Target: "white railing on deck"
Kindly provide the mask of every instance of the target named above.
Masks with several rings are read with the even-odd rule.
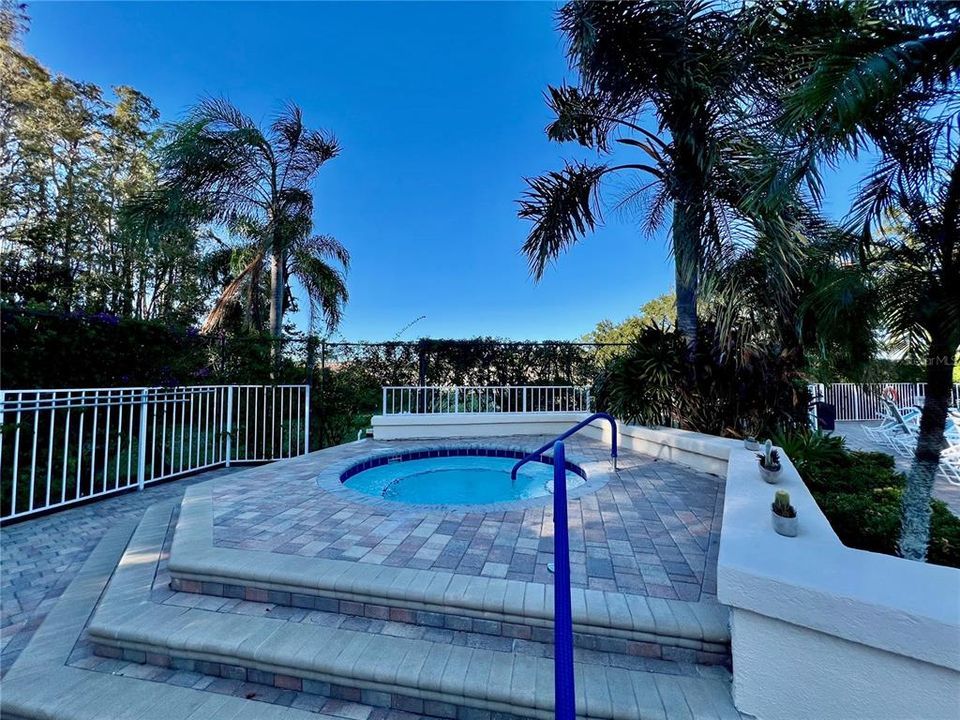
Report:
[[[260,462],[301,455],[309,449],[309,385],[219,385],[215,386],[0,390],[2,433],[0,440],[0,521],[17,518],[182,475],[231,463]]]
[[[590,390],[586,387],[570,386],[383,386],[382,409],[384,415],[412,413],[430,414],[461,413],[533,413],[556,412],[589,412],[591,408]]]
[[[864,421],[875,420],[883,410],[882,399],[883,393],[892,391],[892,396],[899,406],[921,404],[925,395],[926,383],[845,383],[815,384],[808,386],[813,398],[836,406],[837,420]],[[953,389],[953,405],[957,406],[960,401],[960,384],[954,384]]]

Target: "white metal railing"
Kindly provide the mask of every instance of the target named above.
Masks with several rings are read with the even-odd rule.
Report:
[[[309,385],[218,385],[212,386],[0,390],[0,414],[2,425],[0,440],[0,522],[152,483],[196,471],[233,463],[268,461],[302,454],[309,449]]]
[[[574,386],[383,386],[382,391],[382,411],[384,415],[415,413],[426,414],[459,413],[533,413],[556,412],[589,412],[591,408],[590,388]]]
[[[837,420],[864,421],[876,419],[883,409],[882,396],[885,391],[892,396],[899,406],[921,403],[925,393],[926,383],[845,383],[813,384],[808,387],[814,400],[821,400],[836,406]],[[960,403],[960,384],[954,384],[953,389],[953,405]]]

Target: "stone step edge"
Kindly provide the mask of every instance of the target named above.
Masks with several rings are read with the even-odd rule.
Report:
[[[167,568],[174,579],[256,587],[264,590],[330,597],[352,601],[434,611],[456,609],[456,613],[522,624],[540,625],[553,624],[553,585],[320,558],[310,558],[268,552],[217,547],[213,545],[213,505],[210,486],[200,485],[189,488],[183,499]],[[571,597],[574,623],[578,631],[593,634],[609,633],[629,639],[632,632],[640,642],[652,636],[703,642],[716,646],[730,646],[728,610],[714,601],[693,603],[607,591],[572,588]],[[677,645],[702,649],[682,643]]]
[[[282,590],[270,584],[251,586],[236,585],[219,581],[178,578],[171,580],[171,588],[175,591],[278,605],[424,626],[546,643],[553,643],[553,619],[520,617],[483,611],[392,600],[383,601],[367,596],[340,597],[335,594],[312,593]],[[573,623],[575,646],[585,649],[658,658],[679,662],[728,666],[730,662],[730,648],[728,644],[712,643],[682,637],[627,631],[616,628],[601,628]]]
[[[203,662],[218,666],[210,674],[228,675],[233,668],[272,674],[301,685],[305,681],[358,690],[361,700],[376,704],[375,692],[456,706],[548,720],[553,717],[553,660],[543,658],[309,625],[190,609],[159,619],[152,614],[162,606],[142,604],[126,610],[126,619],[109,615],[87,628],[95,644],[128,652],[127,658],[139,660],[130,650],[159,665],[175,665],[184,660],[195,662],[194,671],[211,671]],[[697,696],[712,709],[705,714],[695,713],[691,717],[736,717],[725,682],[719,679],[656,674],[587,663],[575,663],[578,716],[608,720],[663,720],[667,715],[660,698]],[[394,705],[393,696],[382,705]]]
[[[246,667],[289,677],[300,677],[378,692],[389,692],[493,712],[518,712],[521,717],[553,718],[553,659],[373,634],[271,618],[230,614],[156,603],[150,599],[167,525],[155,521],[139,525],[105,590],[86,631],[95,644],[145,653]],[[578,710],[582,716],[617,720],[662,719],[682,709],[681,718],[739,718],[731,702],[728,680],[715,677],[691,677],[632,671],[614,667],[582,662],[576,664]]]

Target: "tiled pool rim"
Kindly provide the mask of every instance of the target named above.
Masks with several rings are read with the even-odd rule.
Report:
[[[402,461],[438,457],[467,456],[513,458],[522,459],[530,454],[529,448],[471,442],[440,445],[435,442],[429,445],[408,447],[401,450],[389,448],[373,452],[362,460],[351,458],[328,465],[315,479],[317,486],[324,491],[347,494],[351,501],[388,509],[403,506],[407,508],[422,508],[426,511],[442,511],[485,512],[527,508],[553,504],[553,494],[481,504],[417,504],[380,498],[352,489],[345,481],[362,471],[385,464],[398,456]],[[587,481],[578,487],[568,489],[568,500],[592,493],[606,485],[614,474],[612,460],[591,461],[573,451],[565,462],[566,469]],[[534,461],[552,465],[552,447],[551,450],[536,455]]]
[[[465,448],[461,447],[443,447],[441,448],[411,451],[377,456],[357,463],[344,471],[340,477],[341,482],[345,482],[358,473],[396,461],[403,462],[432,458],[453,457],[485,457],[508,458],[519,460],[526,458],[529,454],[518,450],[502,449],[479,447]],[[565,469],[586,479],[586,472],[579,466],[566,459]],[[543,453],[531,456],[530,460],[553,466],[553,459],[551,455]]]

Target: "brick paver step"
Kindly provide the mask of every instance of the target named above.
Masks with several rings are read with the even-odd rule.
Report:
[[[133,527],[127,522],[120,522],[103,537],[37,630],[4,679],[0,703],[0,715],[6,720],[100,720],[106,719],[147,720],[344,720],[338,716],[323,714],[135,678],[79,669],[65,664],[72,649],[84,631],[84,626],[120,557]],[[144,517],[163,518],[165,513],[161,509]],[[133,561],[136,555],[127,555],[127,561]]]
[[[291,622],[282,619],[234,615],[156,603],[150,596],[170,513],[148,512],[129,543],[87,631],[103,652],[123,652],[125,657],[161,663],[191,663],[196,671],[222,675],[229,672],[270,673],[280,686],[317,692],[353,687],[374,703],[388,706],[412,699],[465,710],[483,710],[525,717],[553,718],[553,661],[547,658]],[[739,718],[730,697],[728,680],[719,673],[708,677],[688,677],[636,671],[586,662],[576,663],[578,713],[581,717],[618,719]]]
[[[406,568],[220,547],[213,544],[211,487],[207,485],[189,489],[182,504],[169,563],[173,589],[332,612],[377,617],[385,615],[394,620],[539,640],[549,639],[553,624],[553,586],[542,583],[464,575],[434,570]],[[728,611],[712,599],[690,602],[573,587],[572,594],[574,628],[583,646],[625,651],[640,644],[642,652],[669,659],[708,664],[725,664],[729,657]]]

